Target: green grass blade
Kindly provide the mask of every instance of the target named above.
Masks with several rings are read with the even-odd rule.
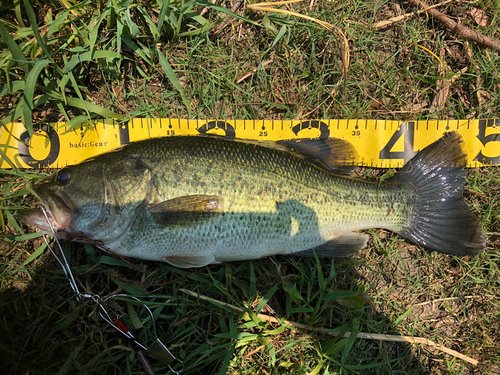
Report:
[[[51,53],[49,51],[45,42],[42,38],[38,29],[36,17],[35,13],[28,0],[24,0],[25,10],[28,16],[29,22],[30,20],[30,25],[36,40],[38,44],[44,53],[46,58],[52,59]],[[57,64],[55,67],[58,68]]]
[[[249,273],[250,279],[248,295],[249,295],[249,298],[254,299],[256,298],[256,279],[255,274],[254,265],[252,261],[250,261],[249,265]]]
[[[4,149],[4,145],[0,145],[0,162],[1,162],[5,161],[15,172],[20,173],[21,173],[18,169],[16,165],[12,162],[2,150],[3,147]]]
[[[129,29],[129,32],[131,36],[136,37],[139,33],[140,31],[138,27],[133,21],[131,17],[130,10],[130,8],[127,8],[124,13],[124,18]]]
[[[346,298],[354,296],[358,294],[357,292],[347,291],[338,291],[330,293],[329,293],[323,296],[322,300],[325,301],[337,300],[339,299]]]
[[[15,93],[17,91],[21,91],[25,89],[25,84],[27,83],[23,80],[16,80],[10,84],[6,84],[0,87],[0,98],[7,94]]]
[[[116,113],[110,110],[95,104],[78,98],[74,98],[68,97],[67,100],[68,105],[85,110],[92,112],[101,116],[106,117],[118,119],[122,119],[124,116]]]
[[[111,60],[122,57],[120,53],[108,50],[103,50],[105,51],[86,52],[75,56],[65,65],[63,69],[63,73],[67,73],[71,71],[80,63],[90,61],[95,59],[106,58]]]
[[[55,32],[60,30],[60,27],[63,22],[67,21],[68,14],[70,13],[69,11],[65,11],[63,12],[58,14],[56,19],[51,23],[48,29],[46,36],[46,38],[50,38]]]
[[[161,35],[162,30],[165,17],[169,18],[168,17],[167,13],[170,13],[171,10],[170,5],[170,1],[168,0],[162,0],[161,3],[159,16],[157,28],[159,34]],[[160,3],[160,0],[158,0],[158,3]]]
[[[63,78],[67,76],[71,82],[74,90],[79,98],[79,99],[83,101],[84,99],[77,82],[72,72],[68,72]],[[90,114],[87,109],[87,116],[90,116]],[[67,103],[67,99],[66,97],[66,101]]]
[[[127,308],[128,314],[134,328],[137,329],[141,329],[143,326],[142,322],[137,313],[132,303],[128,302],[127,303]]]
[[[0,34],[10,51],[13,59],[17,62],[22,70],[28,75],[30,68],[29,64],[21,50],[17,44],[11,36],[5,27],[2,21],[0,21]]]
[[[213,28],[213,26],[216,24],[208,22],[207,22],[200,28],[193,30],[181,33],[179,33],[179,37],[193,36],[201,34],[206,32]]]
[[[164,72],[169,80],[179,93],[184,104],[185,105],[190,117],[192,116],[192,112],[190,106],[190,104],[186,96],[183,88],[173,70],[171,66],[168,62],[165,56],[157,49],[156,51],[160,64],[162,67]]]
[[[198,2],[197,4],[200,6],[207,7],[216,11],[224,13],[234,17],[251,24],[255,26],[262,27],[262,25],[261,25],[256,22],[249,19],[241,16],[224,7],[214,4],[206,2]]]
[[[16,109],[11,110],[7,116],[3,117],[1,121],[3,125],[4,125],[8,124],[17,120],[21,117],[23,113],[23,109],[24,105],[22,100],[18,102],[16,107],[14,108]]]
[[[13,1],[15,11],[16,19],[22,27],[25,27],[25,24],[22,15],[21,7],[20,4],[21,0],[14,0],[14,3]]]
[[[4,210],[6,211],[3,211],[9,222],[15,230],[22,234],[18,237],[22,238],[21,241],[26,240],[21,237],[25,235],[22,229],[19,225],[16,220],[12,214],[9,210]],[[35,233],[39,235],[37,236],[40,237],[41,235],[41,233]],[[32,235],[36,235],[34,234],[32,233]],[[31,238],[35,238],[37,237],[33,237]]]
[[[106,18],[107,18],[111,11],[111,9],[110,8],[106,8],[101,14],[98,19],[96,19],[97,17],[92,18],[89,22],[89,51],[91,54],[94,50],[95,46],[97,42],[97,38],[99,34],[99,30],[101,25]]]
[[[63,76],[59,82],[59,86],[61,94],[63,98],[64,102],[66,102],[66,86],[70,79],[71,78],[69,74],[67,74]]]
[[[274,285],[265,295],[258,305],[256,309],[256,313],[259,314],[272,297],[277,290],[278,289],[278,285]]]
[[[323,273],[323,269],[321,265],[321,263],[316,253],[314,253],[314,255],[317,267],[318,283],[318,284],[320,288],[320,294],[323,294],[326,289],[327,284],[325,281]]]
[[[187,17],[193,20],[194,20],[203,26],[209,24],[209,22],[207,19],[195,12],[190,12],[185,14],[185,17]]]
[[[158,40],[160,36],[160,34],[156,24],[153,21],[149,15],[146,10],[141,7],[138,8],[138,9],[144,18],[154,39],[154,40]]]
[[[121,51],[122,39],[125,34],[124,30],[125,32],[126,25],[123,23],[121,18],[120,17],[117,21],[116,26],[116,49],[117,51]]]
[[[81,115],[79,116],[73,117],[73,118],[68,121],[67,120],[68,132],[76,128],[82,124],[88,121],[89,117],[90,116]]]
[[[70,118],[68,114],[64,105],[63,106],[64,102],[65,104],[66,98],[62,98],[62,100],[57,100],[55,104],[59,111],[63,116],[65,120],[65,121],[69,122],[70,120]]]
[[[220,369],[219,375],[223,375],[226,374],[226,370],[229,363],[235,351],[237,345],[233,344],[226,353],[226,355],[223,362],[221,366],[221,371]]]
[[[106,255],[104,255],[100,257],[98,262],[102,264],[106,264],[111,266],[122,267],[133,268],[130,264],[123,260],[110,257]]]
[[[122,39],[125,44],[130,48],[140,57],[151,66],[151,62],[150,57],[146,56],[145,51],[145,50],[140,48],[137,44],[128,38],[124,36],[123,35]]]
[[[271,46],[268,50],[269,51],[273,49],[276,45],[282,38],[286,33],[288,29],[289,28],[285,25],[283,25],[280,29]]]
[[[23,114],[24,108],[24,101],[20,100],[17,104],[16,108],[11,111],[6,117],[2,118],[1,122],[4,126],[5,125],[9,123],[17,121]],[[34,100],[33,104],[33,108],[35,108],[45,103],[52,98],[52,95],[51,95],[46,94],[41,96]]]
[[[349,337],[347,339],[342,355],[342,364],[345,364],[349,356],[351,350],[357,338],[357,337],[359,330],[359,321],[358,319],[354,319],[354,323]]]
[[[24,267],[31,262],[43,254],[43,253],[46,248],[47,247],[45,242],[43,242],[38,248],[38,249],[29,256],[21,265],[21,267]]]
[[[48,59],[45,59],[37,61],[27,77],[24,94],[24,104],[23,108],[24,124],[30,135],[34,134],[33,133],[32,110],[35,108],[33,103],[34,97],[34,93],[40,73],[50,62]]]

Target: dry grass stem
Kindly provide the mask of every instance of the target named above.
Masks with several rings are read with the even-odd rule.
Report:
[[[213,33],[216,34],[220,32],[231,20],[234,17],[229,17],[222,21],[215,29],[214,27]],[[244,1],[242,0],[237,0],[231,9],[233,11],[231,12],[236,12],[242,5]]]
[[[264,3],[249,4],[246,8],[256,11],[273,12],[280,13],[302,18],[308,20],[315,22],[337,35],[337,37],[341,39],[341,57],[343,66],[344,82],[344,92],[346,89],[350,60],[349,43],[346,36],[342,30],[333,25],[321,20],[295,12],[282,9],[272,8],[275,6],[282,5],[286,5],[303,1],[304,0],[290,0],[288,1],[283,1]]]
[[[425,338],[406,336],[401,336],[382,334],[375,334],[362,332],[358,332],[357,338],[362,339],[368,339],[380,341],[399,342],[404,342],[414,344],[423,344],[451,355],[474,365],[478,365],[479,361],[476,360]],[[324,333],[329,335],[336,336],[340,333],[337,332],[331,332],[331,329],[310,326],[305,324],[287,320],[282,320],[263,314],[256,314],[259,318],[271,323],[282,324],[295,328]],[[178,290],[193,297],[208,301],[224,306],[228,307],[235,311],[242,313],[246,313],[246,311],[238,307],[197,293],[183,288]],[[346,332],[343,337],[349,337],[352,332]]]
[[[427,6],[419,0],[406,0],[411,4],[417,7],[421,7],[425,10],[427,14],[433,17],[441,23],[449,30],[454,33],[466,39],[477,43],[483,46],[500,52],[500,41],[496,39],[487,36],[477,31],[464,26],[461,24],[456,22],[444,14],[433,8]]]
[[[395,23],[399,22],[419,14],[420,14],[427,11],[425,10],[420,10],[418,11],[401,15],[400,16],[392,17],[386,20],[378,22],[374,25],[375,30],[379,30],[392,25]],[[430,9],[440,7],[449,3],[453,1],[454,0],[446,0],[438,4],[435,4],[431,6],[427,7],[427,9]]]
[[[438,81],[437,85],[439,90],[433,100],[431,106],[431,110],[436,109],[444,109],[445,105],[448,98],[449,91],[453,83],[459,78],[461,74],[465,73],[468,69],[468,67],[465,67],[451,77],[451,78]]]
[[[259,67],[257,67],[250,72],[244,73],[240,76],[236,78],[236,83],[240,83],[242,82],[249,77],[256,73],[259,69]],[[273,61],[273,59],[270,59],[266,60],[261,64],[263,68],[264,68],[270,65]]]

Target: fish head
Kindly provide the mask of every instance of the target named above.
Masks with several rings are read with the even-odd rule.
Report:
[[[151,190],[151,174],[149,169],[139,160],[132,155],[123,157],[119,153],[100,157],[76,165],[63,168],[46,180],[31,187],[35,194],[39,197],[47,215],[42,210],[32,209],[20,212],[19,218],[26,223],[50,235],[54,234],[59,238],[106,245],[120,239],[130,227],[133,221],[141,210],[147,205]]]

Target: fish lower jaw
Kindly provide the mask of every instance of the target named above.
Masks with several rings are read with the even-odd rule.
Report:
[[[68,228],[63,227],[59,225],[55,222],[51,222],[50,227],[46,221],[43,224],[36,226],[42,233],[57,237],[57,238],[67,240],[72,240],[75,238],[75,234],[71,232]]]
[[[61,227],[52,217],[49,213],[46,217],[41,210],[30,209],[24,211],[19,214],[19,218],[26,224],[35,228],[45,234],[52,235],[56,234],[57,238],[58,237],[57,233],[64,232],[66,228]]]

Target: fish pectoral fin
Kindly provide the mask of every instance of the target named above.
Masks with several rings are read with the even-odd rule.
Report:
[[[357,168],[353,165],[356,161],[357,152],[351,143],[345,140],[338,138],[329,138],[327,139],[298,139],[277,141],[277,144],[285,148],[294,155],[304,158],[329,171],[339,174],[348,174]]]
[[[202,267],[212,263],[216,263],[215,258],[212,254],[207,255],[191,256],[167,256],[163,257],[163,261],[164,261],[176,267],[185,268]]]
[[[149,208],[150,213],[157,224],[165,227],[180,226],[188,226],[213,217],[218,214],[224,212],[224,200],[222,197],[213,195],[189,195],[175,198],[162,202]]]
[[[365,247],[370,236],[366,234],[345,231],[340,233],[337,237],[323,244],[312,249],[296,252],[289,255],[297,255],[307,257],[313,257],[315,251],[318,257],[346,257],[351,256]]]

